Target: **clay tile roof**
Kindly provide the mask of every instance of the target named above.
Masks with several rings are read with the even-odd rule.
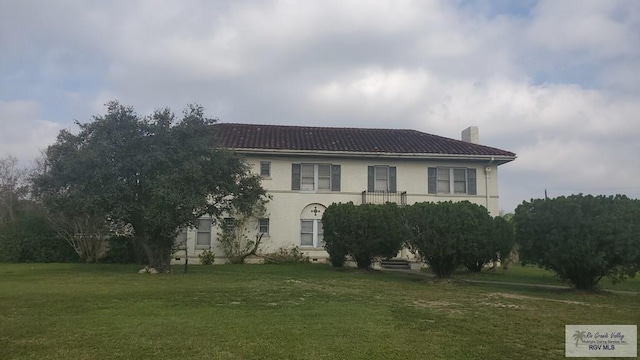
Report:
[[[244,124],[225,123],[214,124],[218,140],[218,146],[233,149],[287,150],[306,151],[411,154],[434,154],[515,157],[515,153],[495,148],[461,141],[412,130],[389,129],[346,128]]]

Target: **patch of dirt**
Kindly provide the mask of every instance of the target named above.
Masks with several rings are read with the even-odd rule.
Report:
[[[413,303],[418,306],[425,307],[442,307],[457,306],[460,304],[443,301],[431,301],[417,300],[413,302]]]
[[[507,293],[492,293],[487,296],[490,298],[500,297],[501,298],[518,300],[541,301],[549,301],[567,304],[573,305],[577,305],[597,307],[603,307],[603,305],[596,305],[578,301],[568,300],[555,299],[529,296],[517,294]]]
[[[516,309],[526,309],[526,307],[520,305],[514,304],[508,304],[497,302],[482,302],[478,303],[481,305],[485,305],[493,307],[501,308]]]
[[[289,280],[284,280],[285,283],[289,283],[302,284],[303,282],[298,280],[288,279]]]
[[[451,302],[443,301],[434,301],[414,300],[413,305],[424,308],[428,308],[433,309],[444,311],[448,313],[455,314],[461,314],[465,312],[459,309],[460,304]]]

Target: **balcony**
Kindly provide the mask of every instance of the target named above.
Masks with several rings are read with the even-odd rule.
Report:
[[[407,204],[407,191],[399,192],[377,191],[366,191],[366,190],[362,192],[362,204],[377,204],[394,203],[403,206]]]

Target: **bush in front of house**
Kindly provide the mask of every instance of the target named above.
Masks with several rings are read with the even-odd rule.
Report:
[[[502,266],[505,270],[516,245],[515,240],[515,232],[513,224],[507,218],[501,217],[495,217],[493,220],[491,237],[492,235],[492,241],[497,251],[497,257],[494,259],[500,262]]]
[[[329,247],[325,246],[325,250],[329,253],[329,260],[332,266],[340,268],[340,267],[344,267],[346,260],[347,255],[348,255],[347,251],[344,247],[337,244],[332,245],[334,246]]]
[[[343,267],[348,253],[347,247],[349,242],[352,237],[356,236],[356,226],[353,222],[356,216],[357,207],[351,202],[330,205],[324,212],[322,221],[323,225],[325,248],[329,255],[329,259],[333,267]]]
[[[529,202],[524,202],[516,208],[514,219],[520,258],[523,263],[535,264],[555,272],[560,279],[568,281],[579,289],[593,289],[602,277],[608,276],[616,280],[635,275],[640,269],[640,201],[629,198],[623,195],[609,196],[580,195],[563,196],[552,199],[533,199]]]
[[[310,261],[309,257],[302,252],[298,246],[296,246],[289,248],[284,248],[282,247],[275,251],[275,252],[262,255],[261,256],[264,260],[264,264],[284,264],[305,263],[309,263]]]
[[[72,247],[54,231],[47,220],[44,210],[34,205],[30,208],[24,211],[19,212],[14,220],[0,224],[0,262],[40,262],[44,263],[55,262],[74,262],[78,261],[78,257]]]
[[[326,209],[323,216],[323,221],[325,248],[329,254],[331,263],[335,266],[342,266],[347,255],[354,259],[358,268],[369,268],[375,259],[379,257],[394,257],[401,248],[407,234],[400,208],[396,205],[390,203],[383,205],[365,204],[357,206],[350,202],[345,204],[333,204]]]
[[[474,224],[466,229],[471,233],[466,234],[464,244],[461,248],[462,254],[462,264],[471,272],[480,272],[485,265],[490,262],[497,259],[497,250],[492,237],[493,219],[489,214],[485,208],[474,204],[468,204],[472,206],[465,205],[465,210],[469,212],[467,220]]]
[[[479,272],[488,264],[494,261],[504,262],[511,252],[514,246],[514,235],[513,226],[506,220],[501,217],[491,218],[485,208],[477,205],[476,204],[473,218],[468,219],[477,223],[477,227],[473,228],[473,233],[467,238],[467,242],[463,249],[463,265],[471,272]]]
[[[198,256],[201,265],[213,265],[215,262],[215,253],[210,250],[203,250]]]
[[[419,255],[437,277],[450,277],[454,270],[464,263],[474,270],[478,271],[489,261],[495,257],[495,246],[491,245],[492,219],[485,208],[467,201],[455,202],[448,202],[430,203],[426,202],[413,204],[405,209],[406,222],[410,233],[409,242],[411,249]]]

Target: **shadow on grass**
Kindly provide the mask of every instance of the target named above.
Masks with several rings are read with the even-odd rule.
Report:
[[[138,265],[124,264],[111,264],[89,263],[21,263],[19,264],[0,264],[0,274],[12,274],[12,276],[32,276],[35,274],[74,274],[78,275],[83,274],[108,273],[136,273],[142,266]]]

